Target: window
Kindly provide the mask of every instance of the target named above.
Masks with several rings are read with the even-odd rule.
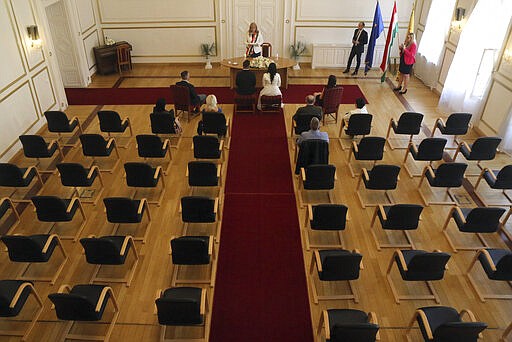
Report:
[[[496,49],[484,49],[483,52],[473,87],[471,95],[472,97],[483,98],[488,83],[491,77],[496,59],[497,51]]]

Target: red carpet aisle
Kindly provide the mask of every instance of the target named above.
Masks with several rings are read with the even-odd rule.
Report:
[[[218,263],[210,341],[215,342],[237,341],[252,342],[274,341],[287,342],[313,341],[307,285],[305,276],[299,225],[291,176],[284,121],[281,117],[270,115],[242,115],[235,117],[229,161],[219,257]]]
[[[112,104],[116,105],[131,104],[154,104],[158,98],[166,98],[167,103],[173,103],[172,89],[166,87],[158,87],[153,88],[65,88],[67,98],[70,105],[108,105]],[[288,89],[282,89],[284,101],[286,103],[304,103],[305,96],[323,89],[323,85],[289,85]],[[228,87],[197,87],[197,92],[205,94],[215,94],[219,103],[233,103],[234,91]],[[343,103],[350,104],[354,104],[357,97],[365,97],[357,85],[343,85],[344,89],[343,99]]]

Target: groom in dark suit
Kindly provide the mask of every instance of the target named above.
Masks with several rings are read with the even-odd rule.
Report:
[[[364,51],[364,45],[368,43],[368,36],[367,32],[363,29],[365,26],[364,22],[359,22],[358,27],[355,31],[352,41],[353,45],[349,57],[347,67],[342,73],[349,73],[353,58],[356,56],[357,63],[354,72],[350,75],[357,75],[361,62],[361,56]]]

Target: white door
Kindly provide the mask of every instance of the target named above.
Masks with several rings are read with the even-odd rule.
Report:
[[[73,38],[71,34],[68,17],[65,6],[64,1],[61,0],[45,8],[48,23],[50,30],[54,48],[64,86],[67,87],[79,87],[84,86],[74,46],[72,40]]]
[[[283,55],[282,51],[283,39],[283,16],[284,10],[283,8],[284,0],[226,0],[225,3],[225,16],[228,20],[223,24],[227,27],[226,33],[223,37],[225,42],[231,46],[226,50],[231,54],[223,58],[243,56],[245,52],[245,42],[248,29],[251,22],[256,22],[265,42],[272,44],[273,50],[273,56],[277,53]]]

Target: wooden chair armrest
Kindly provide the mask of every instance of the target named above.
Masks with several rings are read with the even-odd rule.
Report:
[[[330,332],[329,319],[327,310],[323,310],[322,314],[323,320],[323,325],[324,327],[326,340],[328,340],[332,337],[330,337]]]
[[[483,175],[486,171],[489,172],[490,175],[493,180],[495,181],[497,180],[496,176],[493,171],[494,170],[492,170],[488,168],[484,168],[481,173],[481,176],[483,176]]]
[[[102,305],[105,300],[107,293],[109,293],[109,291],[112,298],[114,295],[111,287],[104,287],[102,291],[98,300],[97,304],[95,308],[95,311],[98,312],[101,310]]]
[[[78,197],[73,197],[70,202],[66,210],[66,213],[70,213],[76,201],[77,202],[78,202],[80,206],[80,202]]]
[[[366,179],[364,180],[369,181],[370,179],[369,180],[369,175],[367,170],[366,168],[362,168],[362,176]]]
[[[87,177],[89,179],[91,178],[95,170],[97,170],[98,174],[100,172],[99,167],[97,165],[93,165],[90,169],[88,174]]]
[[[410,142],[408,147],[411,148],[411,146],[413,150],[417,155],[418,151],[417,146],[412,142]]]
[[[165,139],[163,143],[162,149],[164,150],[168,148],[170,145],[170,141],[169,139]]]
[[[126,249],[129,247],[129,243],[131,243],[134,248],[135,246],[134,241],[132,236],[129,235],[125,236],[119,255],[124,255],[126,251]]]
[[[464,141],[462,141],[459,146],[460,149],[463,146],[465,146],[471,154],[471,150],[472,151],[470,146]]]
[[[430,173],[431,177],[433,177],[434,179],[435,175],[435,174],[431,166],[429,165],[428,164],[425,168],[427,172],[428,171]]]
[[[46,253],[48,250],[52,241],[57,238],[58,244],[61,244],[61,242],[57,234],[51,234],[47,240],[44,246],[43,245],[42,253]]]
[[[23,178],[27,178],[28,176],[28,175],[32,169],[35,169],[37,173],[37,169],[33,166],[29,166],[23,176]]]
[[[358,153],[359,151],[358,152],[358,147],[355,141],[352,141],[352,146],[355,152]]]
[[[454,212],[455,210],[464,224],[466,223],[466,221],[464,215],[460,207],[456,206],[453,206],[452,209]]]
[[[378,319],[375,312],[369,312],[368,314],[369,322],[374,324],[378,324]]]
[[[53,145],[57,145],[57,148],[60,148],[60,146],[57,140],[51,140],[48,145],[49,150],[51,148],[52,148]]]
[[[35,293],[35,290],[33,286],[30,282],[25,282],[18,288],[9,306],[10,309],[13,309],[16,305],[20,298],[24,289],[28,287],[31,288]]]
[[[437,118],[435,123],[434,127],[436,127],[438,122],[440,122],[442,126],[446,127],[446,125],[443,119],[441,118]]]
[[[470,322],[477,322],[476,318],[472,311],[468,309],[462,309],[459,314],[461,318],[462,319],[464,315],[467,315],[469,319]]]
[[[216,174],[219,179],[221,176],[221,174],[222,164],[217,164],[217,174]]]
[[[220,140],[219,149],[219,151],[223,151],[222,150],[224,146],[224,140]]]
[[[139,213],[139,215],[143,213],[144,206],[148,206],[148,203],[146,198],[142,198],[140,201],[137,212],[138,215]],[[148,210],[148,207],[147,208]]]
[[[156,170],[155,171],[154,177],[152,178],[157,179],[158,179],[159,176],[162,171],[162,167],[161,166],[157,166]]]
[[[306,176],[305,169],[303,168],[301,168],[301,176],[303,181],[306,181]]]
[[[364,270],[364,267],[362,259],[361,258],[360,267],[359,266],[360,270]],[[355,249],[354,248],[353,253],[361,254],[360,250],[359,249]]]
[[[220,198],[216,197],[214,203],[214,213],[217,214],[219,206],[219,199]]]
[[[486,259],[486,260],[490,266],[492,271],[496,271],[496,266],[493,261],[489,253],[486,249],[482,249],[478,251],[477,256],[480,254],[483,254]]]
[[[200,310],[200,314],[203,315],[206,313],[206,301],[207,291],[204,287],[201,292],[201,297]]]
[[[127,117],[125,118],[124,118],[121,124],[123,125],[124,124],[127,122],[130,123],[130,121],[128,117]]]
[[[310,220],[314,219],[313,218],[313,211],[312,206],[313,205],[309,204],[307,206],[307,214]]]
[[[398,256],[398,258],[403,270],[406,271],[408,271],[408,269],[407,265],[405,261],[405,259],[401,250],[396,250],[394,255]]]
[[[107,149],[111,147],[110,146],[113,144],[115,145],[115,140],[114,138],[110,138],[110,140],[109,138],[106,146]]]
[[[419,317],[422,322],[426,333],[429,340],[433,340],[433,334],[429,323],[427,318],[425,314],[422,310],[418,309],[416,312],[417,316],[419,316]]]
[[[70,285],[66,284],[64,284],[60,286],[57,293],[61,293],[59,294],[65,293],[66,290],[68,293],[71,292],[71,288]]]
[[[377,209],[375,210],[378,210],[380,212],[383,219],[383,220],[387,220],[387,216],[383,207],[383,205],[379,204]]]
[[[70,124],[75,121],[77,121],[78,124],[79,122],[79,120],[77,116],[75,116],[70,119],[72,120],[69,120],[69,122]]]
[[[179,206],[179,213],[182,213],[182,205],[180,201]]]
[[[322,272],[322,265],[320,257],[318,250],[315,250],[314,253],[314,259],[316,263],[317,269],[318,272]]]
[[[214,240],[214,236],[209,236],[208,255],[209,254],[210,256],[213,255]]]
[[[335,171],[334,176],[334,180],[335,180],[339,179],[337,177],[337,171]]]

